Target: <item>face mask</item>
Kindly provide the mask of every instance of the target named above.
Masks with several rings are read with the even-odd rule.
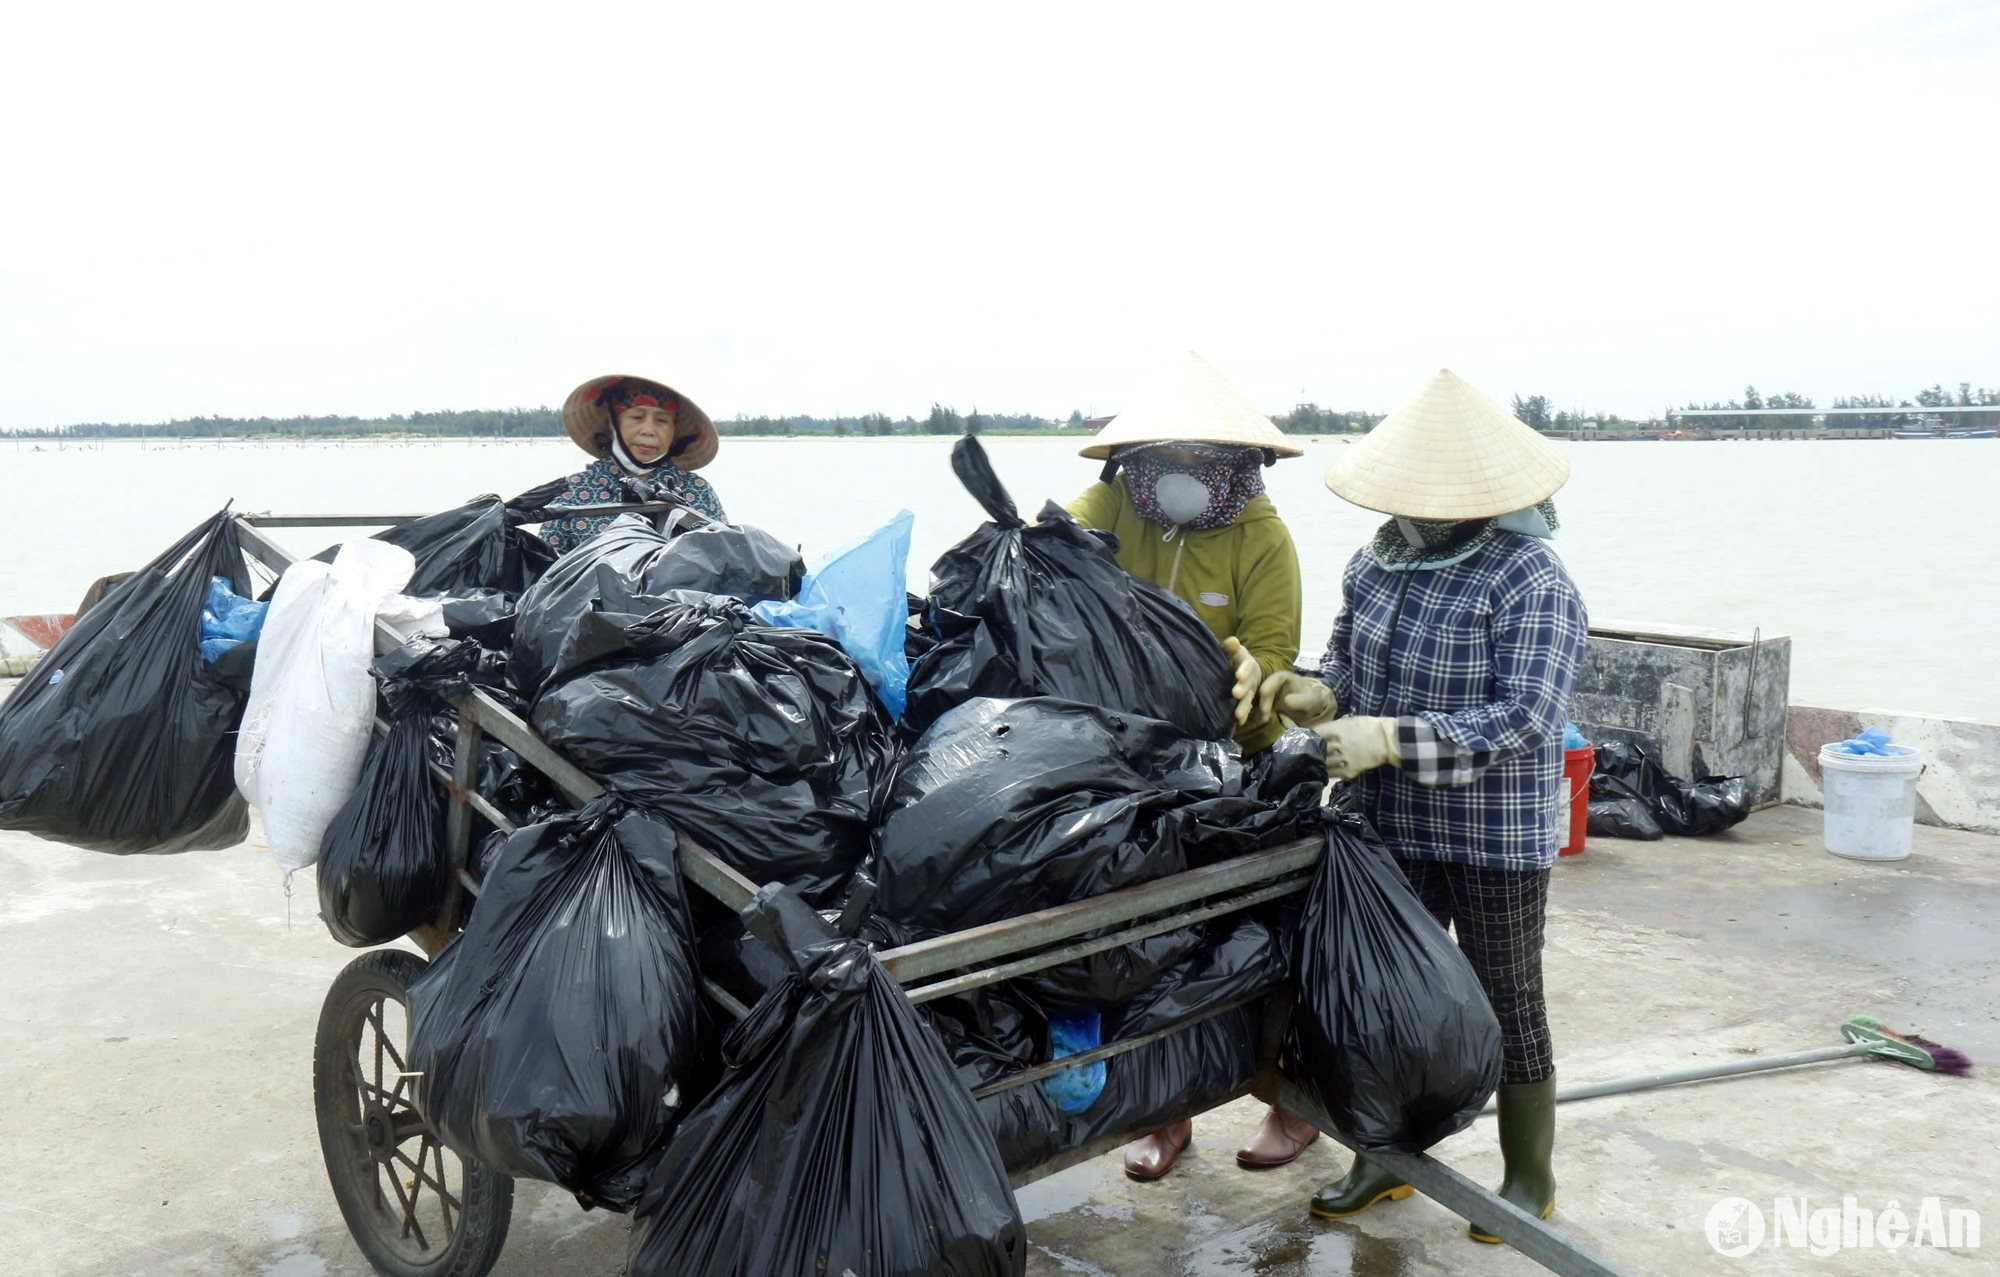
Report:
[[[1208,486],[1190,475],[1179,473],[1170,473],[1160,477],[1156,484],[1155,499],[1162,514],[1176,526],[1193,522],[1207,510],[1211,498]]]

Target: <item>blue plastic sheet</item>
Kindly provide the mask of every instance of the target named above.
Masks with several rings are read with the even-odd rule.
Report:
[[[893,721],[901,719],[906,703],[909,666],[904,646],[908,614],[906,568],[914,516],[907,509],[865,539],[837,553],[805,575],[795,600],[759,603],[752,609],[759,621],[770,626],[811,629],[834,639],[854,659]]]
[[[1853,738],[1840,742],[1834,747],[1838,752],[1858,756],[1889,756],[1891,739],[1885,730],[1875,727],[1869,727]]]
[[[243,642],[258,638],[269,604],[235,595],[227,578],[217,576],[211,578],[202,613],[200,649],[203,659],[213,662],[224,653]]]

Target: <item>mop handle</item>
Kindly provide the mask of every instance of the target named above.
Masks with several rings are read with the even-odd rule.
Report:
[[[1804,1051],[1689,1067],[1584,1084],[1559,1090],[1554,1098],[1559,1102],[1634,1092],[1683,1083],[1745,1074],[1835,1060],[1862,1053],[1867,1047],[1861,1043],[1847,1043]]]

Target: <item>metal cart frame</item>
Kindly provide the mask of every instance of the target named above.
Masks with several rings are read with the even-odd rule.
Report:
[[[403,1047],[385,1025],[383,1010],[389,1000],[407,1004],[405,989],[425,963],[403,949],[377,949],[361,955],[336,979],[321,1013],[314,1060],[316,1111],[330,1180],[354,1238],[372,1264],[391,1277],[483,1277],[501,1252],[511,1207],[511,1182],[464,1158],[454,1186],[443,1148],[415,1107]],[[877,955],[914,1004],[961,993],[1305,891],[1324,843],[1308,839],[1100,896],[906,945]],[[454,936],[480,887],[467,868],[474,814],[506,833],[515,825],[476,789],[480,741],[491,736],[533,766],[570,802],[580,806],[599,796],[603,787],[567,761],[494,697],[477,688],[455,699],[459,726],[451,768],[433,766],[449,797],[446,840],[454,884],[436,919],[407,937],[432,958]],[[1613,1277],[1618,1271],[1563,1234],[1430,1156],[1374,1153],[1370,1157],[1446,1208],[1486,1228],[1550,1271],[1568,1277]],[[1218,1104],[1250,1095],[1283,1105],[1351,1148],[1317,1105],[1279,1075],[1275,1064],[1293,1000],[1282,992],[1259,999],[1263,1038],[1258,1075]],[[276,575],[295,562],[264,530],[303,527],[382,528],[420,516],[371,514],[292,516],[239,514],[236,523],[243,552]],[[1245,1004],[1239,1001],[1216,1006],[1160,1030],[1028,1069],[972,1090],[979,1099],[1097,1060],[1117,1057]],[[684,834],[680,838],[681,869],[687,881],[733,911],[749,901],[759,887]],[[1101,1155],[1148,1132],[1135,1130],[1111,1133],[1012,1176],[1017,1187]],[[663,503],[590,508],[589,514],[641,512],[658,517],[674,508]],[[748,1010],[720,986],[704,980],[709,996],[737,1019]],[[377,648],[390,651],[407,637],[380,624]]]

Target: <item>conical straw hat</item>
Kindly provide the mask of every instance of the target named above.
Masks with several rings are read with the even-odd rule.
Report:
[[[567,433],[578,446],[593,456],[601,458],[609,455],[608,449],[597,446],[595,438],[613,429],[610,411],[601,398],[605,389],[620,381],[630,381],[668,392],[679,404],[676,419],[676,442],[693,432],[695,440],[670,460],[681,471],[696,471],[711,462],[719,450],[719,439],[709,416],[688,397],[657,379],[615,374],[591,378],[574,389],[563,404],[561,419]]]
[[[1104,428],[1080,452],[1084,458],[1107,459],[1114,449],[1137,444],[1165,442],[1199,442],[1267,449],[1283,457],[1300,456],[1302,451],[1201,357],[1190,351]]]
[[[1360,442],[1344,450],[1326,473],[1326,485],[1345,500],[1367,509],[1410,519],[1452,521],[1488,518],[1527,509],[1552,496],[1568,478],[1571,464],[1562,450],[1448,370],[1440,370],[1419,394],[1376,425]]]

